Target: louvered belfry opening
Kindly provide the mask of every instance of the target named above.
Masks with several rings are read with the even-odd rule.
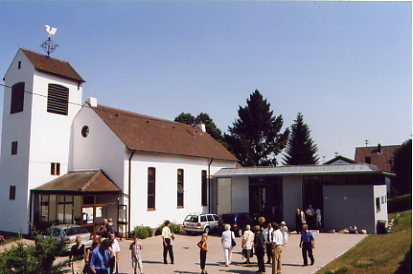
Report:
[[[69,89],[66,87],[56,84],[49,84],[48,87],[47,111],[47,112],[59,114],[64,115],[68,115],[68,105]]]

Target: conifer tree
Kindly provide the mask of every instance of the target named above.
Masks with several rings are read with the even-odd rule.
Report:
[[[238,114],[239,118],[233,123],[232,127],[228,128],[230,134],[225,134],[224,140],[229,144],[230,149],[239,160],[243,166],[266,166],[271,165],[275,166],[277,164],[276,155],[281,152],[287,142],[289,133],[288,129],[281,133],[280,132],[283,125],[283,119],[281,115],[275,117],[269,103],[263,97],[259,91],[255,90],[250,96],[245,107],[239,106]]]
[[[398,194],[402,194],[411,193],[412,183],[412,139],[407,140],[409,141],[404,142],[400,148],[394,153],[393,167],[393,171],[397,174],[393,184],[393,188],[397,190]]]
[[[284,163],[288,165],[296,165],[313,164],[317,164],[319,159],[316,153],[318,149],[310,136],[310,130],[307,124],[304,123],[302,114],[298,112],[297,118],[294,123],[291,127],[291,134],[289,138],[284,160]]]

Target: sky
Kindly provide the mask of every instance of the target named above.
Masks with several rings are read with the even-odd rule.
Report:
[[[237,118],[239,106],[245,106],[248,96],[258,89],[271,105],[274,115],[282,115],[285,129],[293,124],[299,111],[311,130],[311,136],[316,144],[321,162],[331,159],[337,153],[354,160],[355,147],[368,145],[398,145],[412,137],[412,8],[410,2],[289,2],[267,1],[81,1],[0,1],[0,74],[4,76],[12,59],[20,47],[42,52],[40,46],[47,37],[44,24],[59,28],[53,39],[59,46],[52,56],[69,62],[86,81],[84,85],[84,98],[97,97],[97,103],[157,117],[172,120],[183,111],[196,115],[202,112],[207,112],[221,130],[226,131]],[[0,99],[0,113],[3,113],[3,95]]]

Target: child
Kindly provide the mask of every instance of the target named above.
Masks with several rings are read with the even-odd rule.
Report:
[[[204,233],[205,234],[202,234],[200,242],[197,244],[200,249],[200,260],[201,274],[207,274],[206,270],[205,272],[205,268],[207,249],[207,244],[208,234]]]
[[[133,269],[134,267],[134,273],[136,274],[137,272],[137,267],[139,267],[139,270],[141,274],[143,274],[143,269],[141,253],[142,249],[141,241],[139,239],[137,235],[135,235],[133,239],[133,243],[130,244],[129,250],[131,250],[132,266]]]

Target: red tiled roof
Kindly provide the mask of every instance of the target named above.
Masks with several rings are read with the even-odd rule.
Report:
[[[370,157],[371,161],[371,164],[378,166],[382,171],[389,172],[393,172],[392,168],[394,156],[395,151],[401,147],[401,145],[391,145],[387,146],[381,146],[381,151],[378,150],[378,146],[364,147],[356,147],[355,154],[355,161],[361,163],[366,162],[366,157]]]
[[[193,126],[152,117],[109,107],[99,105],[96,108],[92,108],[126,146],[128,149],[145,152],[151,152],[214,159],[233,161],[238,161],[234,155],[233,155],[207,133]]]
[[[35,191],[60,192],[75,192],[79,193],[100,192],[121,192],[120,188],[115,184],[100,170],[94,171],[76,171],[70,172],[57,178],[32,190]]]
[[[64,61],[41,54],[27,49],[21,48],[20,50],[24,53],[33,65],[37,70],[46,73],[56,75],[75,81],[79,83],[85,82],[83,79],[68,62]]]

